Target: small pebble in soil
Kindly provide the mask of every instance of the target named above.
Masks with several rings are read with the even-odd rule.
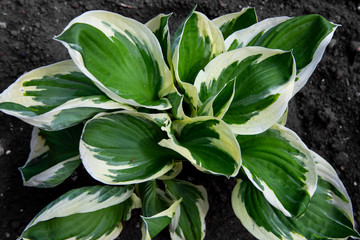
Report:
[[[138,221],[135,226],[136,228],[140,228],[140,223]]]
[[[11,150],[8,150],[4,153],[7,155],[9,155],[11,152]]]
[[[334,48],[335,44],[336,46],[337,40],[336,39],[332,39],[329,44],[329,47],[330,49]]]
[[[355,185],[353,186],[355,186],[359,185],[358,184],[355,180],[353,184]]]
[[[7,26],[6,22],[0,22],[0,28],[4,29],[8,27]]]
[[[6,232],[5,235],[6,238],[10,238],[10,233]]]

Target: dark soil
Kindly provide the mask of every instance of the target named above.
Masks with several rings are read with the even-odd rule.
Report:
[[[355,0],[302,1],[292,0],[258,0],[254,1],[230,0],[207,1],[157,0],[107,0],[75,1],[35,0],[0,0],[0,93],[4,90],[24,72],[69,58],[66,49],[51,39],[60,33],[70,20],[88,10],[101,9],[112,11],[145,22],[160,13],[174,12],[171,21],[171,31],[175,29],[197,3],[197,10],[203,12],[211,19],[223,14],[238,11],[247,6],[255,6],[259,20],[275,16],[296,16],[314,13],[319,13],[331,21],[343,25],[337,31],[321,62],[305,87],[291,100],[289,118],[287,126],[296,131],[309,147],[320,154],[333,165],[348,191],[353,203],[355,221],[360,224],[360,136],[360,52],[354,47],[360,40],[360,2]],[[86,185],[97,184],[80,167],[68,181],[53,189],[39,189],[23,187],[20,172],[16,169],[25,163],[29,150],[30,135],[32,127],[15,118],[0,113],[0,239],[14,239],[19,236],[29,221],[46,205],[70,189]],[[232,211],[230,197],[235,181],[199,173],[188,166],[190,170],[185,178],[204,185],[208,191],[210,208],[207,218],[207,239],[254,239],[243,227]],[[131,220],[125,224],[121,239],[141,239],[139,211],[136,211]],[[169,239],[169,235],[165,232],[157,239]]]

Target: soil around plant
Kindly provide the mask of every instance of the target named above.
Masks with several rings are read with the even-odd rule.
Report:
[[[111,11],[137,20],[143,23],[160,13],[174,12],[169,23],[172,33],[197,3],[197,10],[205,14],[211,19],[224,14],[238,11],[247,6],[255,7],[259,20],[277,16],[297,16],[316,13],[320,14],[332,22],[340,24],[320,63],[306,85],[290,102],[287,126],[296,132],[308,147],[321,155],[332,164],[350,195],[353,205],[355,222],[360,225],[360,66],[360,0],[330,0],[326,1],[306,0],[302,1],[292,0],[257,0],[253,1],[231,0],[204,1],[174,0],[110,0],[68,1],[42,0],[0,0],[0,92],[2,92],[24,72],[69,58],[66,48],[51,38],[61,33],[63,29],[71,20],[85,11],[98,9]],[[71,177],[58,187],[51,189],[42,189],[23,187],[19,168],[25,163],[30,150],[29,146],[32,127],[21,121],[0,112],[0,240],[16,239],[35,215],[49,203],[70,189],[88,185],[98,184],[81,166]],[[206,218],[206,240],[229,239],[255,239],[241,224],[234,214],[231,207],[231,192],[235,184],[235,180],[200,173],[189,164],[186,171],[179,176],[196,184],[202,184],[208,191],[210,209]],[[124,223],[124,229],[119,239],[130,240],[141,239],[139,210],[135,210],[130,221]],[[170,239],[168,234],[165,230],[155,239]]]

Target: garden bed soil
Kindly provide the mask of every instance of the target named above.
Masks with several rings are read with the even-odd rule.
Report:
[[[174,13],[170,21],[172,33],[197,3],[197,10],[203,12],[211,19],[223,14],[239,11],[244,7],[251,6],[255,7],[259,20],[276,16],[296,16],[314,13],[319,13],[331,21],[342,25],[336,31],[334,38],[328,47],[322,60],[306,86],[291,100],[287,126],[296,131],[309,148],[319,153],[333,165],[348,191],[353,203],[355,221],[360,225],[360,136],[360,51],[356,47],[360,39],[360,2],[348,0],[319,1],[315,0],[300,1],[294,0],[258,0],[254,1],[222,0],[215,1],[151,0],[138,1],[120,0],[65,1],[45,0],[0,0],[0,93],[4,90],[24,72],[69,58],[67,50],[59,43],[51,39],[60,33],[70,20],[88,10],[100,9],[112,11],[138,20],[143,23],[160,13]],[[72,188],[96,184],[81,167],[64,183],[54,189],[36,189],[23,186],[20,172],[16,169],[25,163],[29,150],[30,135],[32,127],[17,119],[0,113],[0,239],[14,239],[19,236],[29,221],[47,204]],[[209,196],[210,209],[206,219],[207,227],[206,240],[224,239],[255,239],[243,227],[232,211],[230,197],[235,181],[199,173],[189,165],[190,170],[180,177],[205,186]],[[135,211],[134,215],[130,221],[125,223],[120,239],[141,239],[139,211]],[[169,239],[166,230],[156,239]]]

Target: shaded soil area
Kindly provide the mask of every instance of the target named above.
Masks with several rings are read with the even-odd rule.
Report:
[[[353,203],[355,221],[360,225],[360,107],[360,51],[356,47],[360,39],[360,2],[348,0],[321,1],[309,0],[304,1],[290,0],[286,1],[274,0],[239,1],[235,0],[202,1],[164,0],[102,0],[82,1],[0,0],[0,93],[4,90],[24,72],[69,58],[66,49],[51,38],[60,33],[70,20],[88,10],[100,9],[112,11],[138,20],[144,23],[158,14],[174,12],[170,21],[172,33],[197,3],[197,8],[211,19],[223,14],[239,11],[245,6],[255,6],[259,20],[276,16],[296,16],[314,13],[319,13],[331,21],[340,24],[322,60],[306,86],[294,98],[291,102],[288,122],[287,126],[294,130],[312,150],[316,151],[333,165],[348,191]],[[38,189],[23,187],[20,172],[16,169],[25,163],[29,150],[30,135],[32,127],[15,118],[0,113],[0,239],[14,239],[19,236],[26,225],[43,207],[70,189],[86,185],[96,184],[81,167],[76,172],[69,180],[54,189]],[[210,209],[206,219],[207,225],[207,240],[226,239],[254,239],[243,227],[232,211],[230,197],[236,181],[199,173],[188,164],[189,169],[182,177],[195,183],[204,185],[208,192]],[[141,239],[139,211],[135,211],[131,220],[125,224],[120,239]],[[164,232],[156,239],[169,239],[168,233]]]

